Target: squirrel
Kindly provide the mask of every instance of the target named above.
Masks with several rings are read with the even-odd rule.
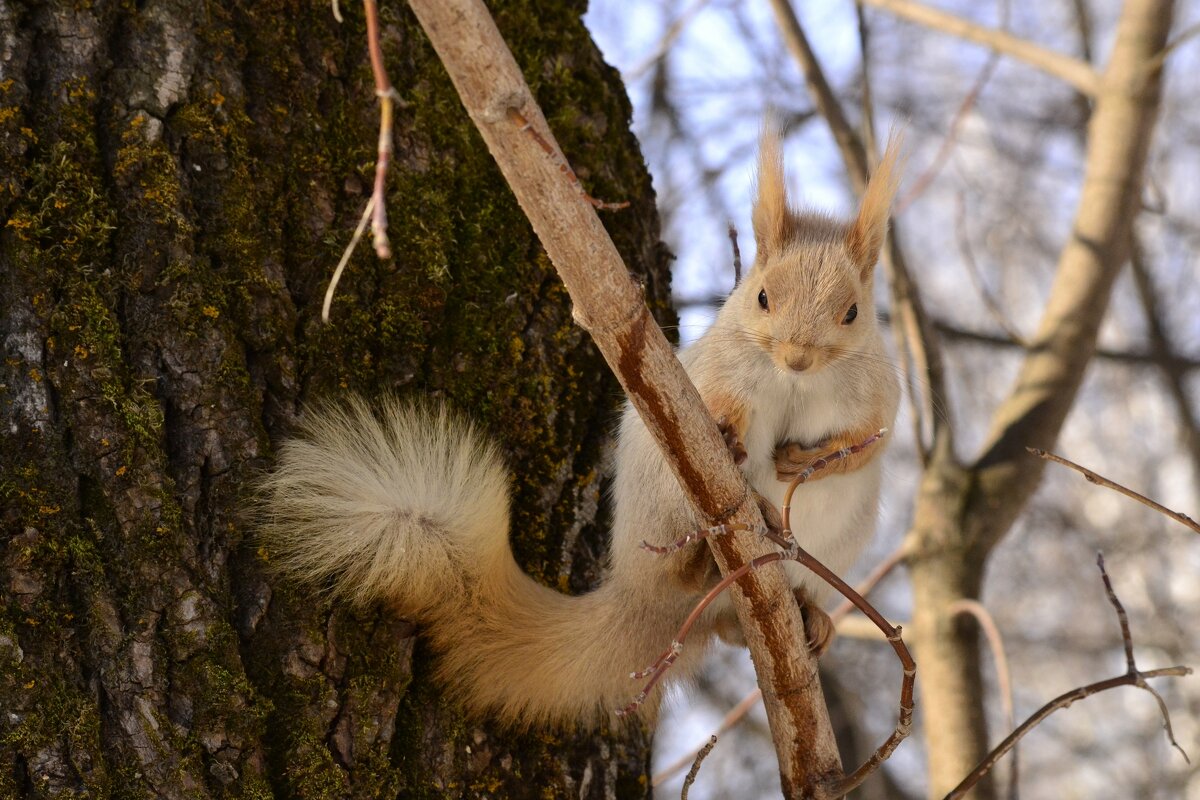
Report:
[[[720,578],[706,542],[693,543],[666,558],[649,554],[639,544],[667,545],[702,526],[636,411],[626,404],[614,457],[612,541],[604,580],[590,593],[569,597],[534,581],[518,568],[509,545],[508,473],[497,447],[468,421],[435,404],[386,399],[376,409],[361,398],[309,408],[296,437],[281,443],[277,467],[260,485],[264,535],[270,559],[298,580],[331,585],[334,593],[360,604],[380,602],[420,625],[436,653],[436,678],[472,713],[491,715],[518,728],[601,725],[638,691],[630,674],[655,662],[699,599]],[[752,220],[758,251],[752,268],[729,295],[710,329],[679,356],[763,506],[775,518],[788,481],[815,460],[865,439],[893,422],[900,390],[874,312],[873,277],[897,183],[895,136],[866,188],[857,216],[850,224],[789,208],[778,134],[766,128],[762,136]],[[790,526],[798,542],[837,573],[849,567],[872,534],[881,481],[880,446],[874,446],[819,471],[795,493]],[[667,676],[674,681],[695,673],[713,633],[735,642],[740,633],[728,601],[710,606]],[[830,590],[799,564],[784,562],[805,616],[809,644],[820,653],[833,633],[828,617],[818,607]],[[661,683],[640,706],[639,714],[652,721],[662,696]]]

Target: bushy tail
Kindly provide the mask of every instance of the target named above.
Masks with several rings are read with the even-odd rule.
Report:
[[[566,597],[532,580],[517,567],[508,544],[509,508],[506,473],[496,449],[467,423],[440,408],[385,401],[376,415],[361,399],[310,410],[299,437],[280,448],[277,470],[262,483],[263,526],[270,559],[297,578],[332,585],[334,591],[362,604],[381,600],[420,624],[439,655],[437,675],[450,692],[475,712],[493,714],[517,727],[598,723],[626,704],[638,687],[629,672],[645,668],[665,648],[691,605],[686,595],[676,599],[655,580],[611,576],[592,593]],[[691,670],[703,649],[702,644],[684,654],[672,672],[677,677]],[[659,698],[658,689],[643,708],[652,715]]]
[[[363,605],[382,600],[417,620],[445,610],[446,602],[477,577],[511,560],[508,547],[509,507],[506,470],[495,447],[464,421],[441,407],[384,400],[377,416],[360,397],[341,404],[320,406],[309,410],[298,437],[286,441],[279,451],[277,469],[260,485],[268,557],[285,571],[310,583],[332,582],[334,592]]]

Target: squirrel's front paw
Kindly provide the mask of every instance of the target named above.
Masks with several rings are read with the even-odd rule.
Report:
[[[793,590],[795,596],[801,607],[808,647],[815,657],[819,657],[825,653],[831,644],[836,633],[835,626],[829,614],[809,599],[803,589],[798,588]]]
[[[736,465],[741,465],[746,459],[748,455],[736,427],[728,416],[722,415],[717,421],[718,428]]]
[[[776,473],[778,481],[785,482],[790,482],[797,476],[825,454],[825,450],[821,446],[806,448],[797,442],[791,441],[782,443],[776,447],[775,454]],[[817,471],[809,478],[809,482],[825,477],[822,471]]]

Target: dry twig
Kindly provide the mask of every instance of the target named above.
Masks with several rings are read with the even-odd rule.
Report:
[[[573,301],[575,320],[588,331],[630,397],[697,515],[708,523],[761,527],[762,517],[744,478],[733,462],[700,397],[646,308],[643,298],[593,209],[560,171],[561,156],[541,112],[490,15],[480,0],[410,0],[410,5],[442,61],[465,106],[560,275]],[[840,761],[816,672],[816,666],[802,635],[803,624],[797,604],[783,601],[791,593],[782,570],[764,570],[745,579],[732,601],[757,668],[786,796],[820,793],[827,775],[840,774]],[[766,548],[755,536],[713,538],[708,543],[723,574],[760,556]],[[516,110],[553,150],[553,159],[516,124],[509,112]]]
[[[1011,674],[1001,634],[992,615],[982,603],[969,599],[961,599],[949,605],[947,611],[951,614],[966,614],[972,616],[983,629],[993,656],[1004,717],[1005,729],[1012,729],[1015,725],[1015,716]],[[1009,796],[1013,798],[1018,796],[1019,772],[1018,753],[1015,744],[1012,751],[1011,768],[1009,780]]]
[[[993,51],[978,74],[970,89],[956,111],[940,146],[933,160],[913,182],[906,194],[897,201],[894,215],[899,216],[927,190],[941,171],[957,143],[958,131],[994,73],[1000,59],[999,52]],[[1001,0],[1001,30],[1008,28],[1009,6],[1007,0]]]
[[[375,82],[376,94],[380,101],[381,117],[376,168],[372,196],[374,207],[372,218],[372,233],[374,246],[377,256],[382,259],[391,258],[390,242],[387,234],[386,179],[393,148],[393,104],[396,94],[386,73],[379,36],[378,10],[375,0],[364,0],[370,61]]]
[[[1187,515],[1173,511],[1143,495],[1096,473],[1074,462],[1050,452],[1037,448],[1027,447],[1028,452],[1040,458],[1066,466],[1079,472],[1088,482],[1109,488],[1125,496],[1133,499],[1186,526],[1195,532],[1200,534],[1200,524]]]
[[[739,245],[738,244],[738,231],[731,220],[728,224],[728,235],[731,244],[733,259],[733,265],[735,280],[735,286],[741,282],[742,272],[742,263]]]
[[[769,564],[792,559],[805,566],[844,595],[882,631],[901,661],[903,674],[898,722],[893,732],[866,762],[848,776],[825,782],[824,788],[830,795],[840,797],[857,787],[886,760],[910,731],[913,711],[916,665],[903,641],[900,628],[892,626],[869,602],[797,543],[790,529],[791,500],[796,489],[814,474],[839,460],[860,452],[875,443],[887,432],[885,428],[861,442],[814,461],[792,480],[785,495],[781,511],[783,527],[780,534],[766,528],[761,535],[782,549],[757,558],[729,573],[698,602],[667,650],[647,669],[631,675],[633,679],[650,678],[632,702],[617,714],[629,714],[640,705],[682,652],[685,638],[708,605],[737,580]],[[690,542],[744,529],[737,526],[717,526],[692,533],[665,549],[670,552]]]
[[[904,560],[906,553],[902,546],[892,552],[871,571],[854,589],[859,595],[867,596],[879,582]],[[720,736],[732,728],[743,719],[746,714],[761,698],[761,690],[756,688],[750,692],[728,712],[713,735]],[[693,756],[687,755],[663,768],[653,776],[652,783],[656,787],[687,766]],[[838,635],[847,635],[843,630],[844,618],[856,607],[850,599],[845,599],[830,614],[830,619],[837,624]],[[700,747],[693,747],[692,752],[698,752]]]
[[[698,774],[699,769],[703,761],[713,749],[718,741],[718,737],[714,734],[710,738],[709,742],[698,751],[690,769],[684,781],[681,792],[681,800],[687,800],[688,794],[691,786],[694,782]]]
[[[371,220],[374,248],[379,259],[391,258],[391,249],[387,231],[386,178],[393,150],[393,103],[397,96],[386,73],[379,36],[378,8],[375,0],[364,0],[369,56],[380,106],[381,116],[376,168],[372,192],[356,230],[341,257],[327,288],[322,309],[322,321],[328,323],[332,300],[343,271],[361,239],[367,219]],[[332,0],[332,12],[337,22],[342,22],[338,0]]]
[[[945,800],[954,800],[962,797],[983,778],[1002,757],[1026,734],[1052,713],[1094,694],[1121,686],[1135,686],[1149,692],[1155,699],[1163,716],[1165,731],[1169,741],[1187,760],[1187,755],[1175,740],[1166,706],[1160,695],[1145,683],[1146,679],[1157,677],[1183,677],[1191,674],[1192,670],[1184,665],[1146,671],[1138,671],[1134,658],[1132,641],[1127,617],[1124,609],[1116,595],[1100,555],[1097,560],[1108,598],[1116,611],[1121,630],[1128,671],[1123,675],[1074,689],[1052,700],[1033,714],[985,757],[967,777],[946,796]]]

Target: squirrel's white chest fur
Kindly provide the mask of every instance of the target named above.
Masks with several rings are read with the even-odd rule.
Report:
[[[778,444],[792,440],[811,448],[833,433],[853,426],[850,398],[855,388],[843,384],[836,368],[802,376],[777,372],[762,382],[755,393],[743,442],[749,456],[742,466],[753,488],[781,509],[788,483],[777,480],[774,453]],[[881,480],[881,459],[876,458],[856,471],[829,476],[799,486],[793,496],[790,515],[791,529],[801,545],[834,572],[841,574],[851,566],[873,534]],[[817,601],[830,594],[831,588],[800,565],[790,561],[785,565],[794,587],[803,586]]]

